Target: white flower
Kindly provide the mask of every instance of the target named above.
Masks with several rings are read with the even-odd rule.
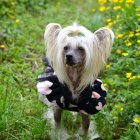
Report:
[[[38,92],[45,95],[49,95],[52,91],[50,88],[53,84],[54,83],[47,81],[43,81],[45,82],[40,82],[37,84],[37,88]]]

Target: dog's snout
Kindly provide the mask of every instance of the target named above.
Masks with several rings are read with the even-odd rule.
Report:
[[[70,65],[74,65],[75,64],[74,57],[72,54],[68,53],[68,55],[67,53],[65,57],[66,61],[66,64]]]
[[[71,59],[72,61],[73,56],[71,54],[67,54],[66,57],[66,59],[70,61]]]

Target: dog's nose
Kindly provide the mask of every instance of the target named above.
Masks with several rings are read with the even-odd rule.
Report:
[[[66,57],[67,60],[70,61],[72,60],[73,56],[71,54],[67,54]]]

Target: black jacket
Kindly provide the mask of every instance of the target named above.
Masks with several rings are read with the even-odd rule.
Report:
[[[94,81],[95,82],[91,85],[89,85],[81,92],[79,97],[78,100],[74,100],[70,91],[67,86],[60,83],[57,77],[54,73],[53,69],[51,67],[48,63],[48,61],[46,57],[44,60],[45,64],[46,62],[46,67],[45,72],[41,74],[38,78],[38,82],[41,82],[48,81],[54,84],[49,88],[53,91],[48,95],[46,95],[46,98],[51,102],[55,101],[60,108],[67,110],[74,111],[78,112],[82,110],[88,114],[94,114],[98,113],[101,109],[102,108],[98,108],[100,102],[101,103],[103,107],[104,106],[106,102],[105,98],[107,92],[103,86],[103,85],[102,81],[98,79]],[[102,96],[98,99],[92,97],[92,93],[95,92],[96,92]]]

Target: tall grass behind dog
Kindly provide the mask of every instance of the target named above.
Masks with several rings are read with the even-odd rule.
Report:
[[[60,25],[55,23],[51,23],[47,25],[46,30],[44,36],[47,49],[46,54],[48,58],[49,62],[53,68],[59,80],[62,84],[66,84],[70,91],[71,91],[71,95],[73,100],[77,100],[80,98],[80,94],[88,85],[92,85],[95,80],[97,79],[98,75],[106,62],[110,54],[112,45],[114,40],[114,34],[110,29],[103,27],[93,33],[89,31],[89,30],[82,26],[75,24],[72,25],[62,29]],[[81,110],[82,111],[79,111],[82,117],[82,125],[83,133],[87,134],[89,126],[90,122],[89,119],[89,115],[85,112]],[[54,118],[56,126],[58,127],[60,126],[61,116],[62,109],[58,106],[56,104],[53,110],[54,110]],[[99,95],[95,95],[95,98],[99,98]]]

